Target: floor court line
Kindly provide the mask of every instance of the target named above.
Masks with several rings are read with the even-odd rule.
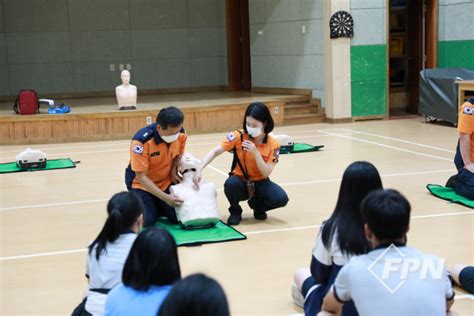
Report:
[[[33,208],[51,207],[68,205],[92,203],[108,201],[108,199],[96,199],[92,200],[88,200],[56,203],[42,204],[10,207],[0,208],[0,212],[5,211],[19,210]],[[382,174],[381,177],[386,177],[409,176],[413,175],[428,174],[455,172],[455,169],[446,169],[444,170],[438,170],[415,172],[404,173]],[[334,178],[332,179],[326,179],[310,181],[297,182],[281,183],[282,186],[302,185],[322,183],[335,182],[341,181],[341,178]],[[227,176],[227,173],[215,168],[221,174]],[[222,191],[222,189],[218,189],[218,192]]]
[[[48,256],[68,254],[75,253],[84,252],[88,249],[76,249],[72,250],[58,251],[53,252],[39,253],[27,255],[22,255],[5,257],[1,257],[0,261],[5,261],[31,258]],[[322,225],[310,225],[308,226],[292,227],[286,228],[257,231],[243,232],[244,234],[249,235],[254,235],[270,233],[281,232],[293,231],[311,229],[317,228]],[[411,219],[426,218],[432,218],[453,216],[457,216],[474,214],[474,211],[467,211],[465,212],[450,213],[438,214],[426,215],[416,216],[412,216]]]
[[[405,140],[385,136],[372,133],[365,132],[344,128],[335,128],[333,129],[315,129],[303,130],[283,131],[284,133],[291,134],[309,133],[320,132],[343,131],[350,132],[372,136],[395,141],[401,142],[431,149],[443,151],[451,153],[456,153],[453,151],[437,147],[422,144]],[[79,146],[70,146],[46,148],[40,148],[45,151],[50,150],[85,148],[106,147],[121,146],[129,144],[129,142],[119,142],[112,144],[102,144]],[[222,135],[216,135],[214,136],[205,136],[201,137],[197,136],[190,136],[190,141],[198,140],[222,138]],[[294,136],[296,138],[308,138],[330,136],[344,136],[342,135],[335,135],[331,134],[329,135],[316,135]],[[87,154],[92,153],[109,152],[120,151],[123,149],[116,149],[118,150],[106,151],[77,152],[77,154]],[[189,144],[186,146],[191,146],[210,145],[215,144],[215,142],[211,143],[207,143]],[[16,153],[19,151],[4,151],[0,150],[0,153]],[[65,155],[74,154],[76,153],[63,153],[61,154],[52,154],[49,156],[58,155]],[[16,159],[14,157],[2,157],[0,160]],[[37,145],[32,145],[32,147],[37,147]]]
[[[399,173],[389,174],[379,175],[383,178],[386,177],[407,176],[413,175],[430,174],[439,173],[456,172],[456,170],[454,169],[447,169],[443,170],[429,171],[425,171],[406,173]],[[303,185],[321,183],[333,182],[337,182],[343,180],[340,178],[335,178],[333,179],[329,179],[319,180],[309,181],[297,182],[281,183],[280,186]]]
[[[396,141],[404,143],[418,146],[422,147],[436,150],[451,153],[456,153],[456,151],[450,150],[443,148],[427,145],[415,142],[413,142],[402,139],[390,137],[377,134],[360,131],[356,130],[346,129],[341,129],[341,130],[353,132],[353,133],[367,135],[376,137],[384,139]]]
[[[311,225],[309,226],[293,227],[287,228],[268,230],[260,231],[248,232],[244,232],[244,234],[249,235],[253,235],[269,233],[280,232],[294,231],[301,230],[317,228],[318,228],[322,225]],[[464,212],[459,212],[453,213],[455,212],[439,214],[425,215],[412,216],[411,219],[415,219],[434,218],[440,217],[457,216],[474,214],[474,211],[468,211]]]
[[[104,147],[122,146],[129,145],[130,141],[117,140],[115,143],[95,144],[80,146],[73,146],[51,147],[47,147],[40,145],[42,144],[36,145],[38,144],[24,145],[29,146],[35,149],[39,149],[44,151],[53,150],[53,151],[67,149],[91,148]],[[187,142],[190,142],[208,139],[223,139],[226,133],[221,133],[214,136],[194,136],[190,135]],[[294,130],[296,131],[285,131],[285,133],[308,133],[318,131],[316,130],[306,130],[300,131]],[[7,147],[5,146],[0,146],[0,154],[11,153],[18,153],[19,151],[15,151],[11,150],[7,151],[2,150],[1,147]],[[343,130],[341,129],[326,129],[332,131]],[[11,159],[10,157],[0,158],[1,159]],[[195,145],[204,145],[202,144],[192,144]],[[323,137],[326,135],[321,135],[319,136]],[[214,142],[208,144],[214,144]],[[21,146],[19,145],[13,145],[16,146]]]
[[[54,153],[50,154],[46,153],[48,157],[54,157],[70,155],[91,154],[103,153],[116,152],[129,152],[129,147],[123,147],[123,148],[104,150],[76,152]],[[219,144],[218,140],[217,142],[201,143],[191,143],[186,145],[186,149],[188,147],[215,145]],[[310,135],[308,136],[296,136],[293,138],[315,138],[331,136],[333,135]],[[0,157],[0,161],[7,160],[15,160],[16,158],[14,155],[9,157]],[[47,151],[47,150],[33,147],[36,149],[39,149],[43,151]],[[86,147],[80,147],[83,148],[88,148]],[[93,148],[95,146],[90,146]],[[18,153],[19,151],[15,152]]]
[[[71,155],[92,154],[102,153],[115,152],[129,152],[129,148],[128,147],[124,147],[124,148],[105,150],[89,151],[78,152],[74,152],[60,153],[47,154],[48,157],[55,156],[53,157]],[[212,145],[217,143],[198,143],[196,144],[187,144],[186,147],[195,146],[197,146]],[[0,160],[13,160],[17,158],[12,156],[10,157],[4,157],[0,158]]]
[[[353,137],[345,135],[336,134],[328,132],[321,130],[320,132],[330,135],[331,135],[343,138],[357,141],[370,144],[379,146],[404,152],[413,154],[417,155],[446,161],[453,162],[454,158],[448,158],[431,155],[415,151],[405,149],[398,147],[388,145],[371,141],[363,139]]]

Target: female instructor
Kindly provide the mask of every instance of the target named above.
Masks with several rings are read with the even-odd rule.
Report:
[[[270,135],[274,127],[274,122],[266,105],[262,103],[251,103],[246,110],[243,122],[243,130],[239,130],[229,133],[225,140],[207,154],[196,172],[193,180],[197,188],[201,179],[202,170],[218,156],[225,152],[232,152],[234,156],[230,175],[224,185],[224,192],[230,204],[229,210],[230,215],[227,221],[228,225],[238,225],[242,219],[242,209],[239,204],[240,201],[248,200],[248,204],[253,211],[256,220],[267,220],[267,211],[284,206],[288,203],[288,196],[280,186],[270,180],[269,177],[278,161],[280,150],[280,145],[277,140]]]

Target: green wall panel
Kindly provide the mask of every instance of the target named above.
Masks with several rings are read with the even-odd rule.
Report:
[[[369,45],[367,46],[351,46],[351,81],[386,81],[386,45]]]
[[[386,103],[387,97],[386,80],[387,72],[386,45],[366,45],[362,46],[351,46],[351,83],[352,105],[352,116],[375,116],[386,115]]]
[[[351,83],[352,105],[352,116],[377,116],[386,114],[386,81],[360,81]]]
[[[474,40],[465,40],[461,41],[440,41],[438,44],[438,68],[458,67],[462,67],[467,68],[474,70]]]

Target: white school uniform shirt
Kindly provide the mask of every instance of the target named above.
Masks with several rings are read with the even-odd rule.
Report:
[[[130,232],[119,236],[117,240],[112,243],[107,242],[106,247],[106,251],[102,252],[98,261],[96,258],[96,246],[88,256],[87,265],[87,273],[89,276],[89,289],[111,289],[122,282],[122,271],[132,245],[137,236],[135,233]],[[107,295],[88,290],[86,305],[85,306],[86,311],[94,315],[103,315],[106,301]]]
[[[313,249],[312,256],[318,261],[323,264],[327,266],[331,266],[334,264],[339,266],[343,266],[349,261],[350,257],[342,253],[338,243],[338,233],[336,228],[333,234],[329,249],[325,247],[322,238],[322,231],[324,226],[324,222],[320,229],[317,238],[315,247]]]

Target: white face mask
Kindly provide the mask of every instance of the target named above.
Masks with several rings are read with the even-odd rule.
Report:
[[[177,133],[172,135],[166,136],[161,136],[162,140],[166,142],[166,143],[170,143],[178,139],[179,135],[179,133]]]
[[[248,125],[246,126],[248,134],[254,138],[255,138],[261,135],[262,131],[262,129],[260,128],[255,128],[249,127]]]

